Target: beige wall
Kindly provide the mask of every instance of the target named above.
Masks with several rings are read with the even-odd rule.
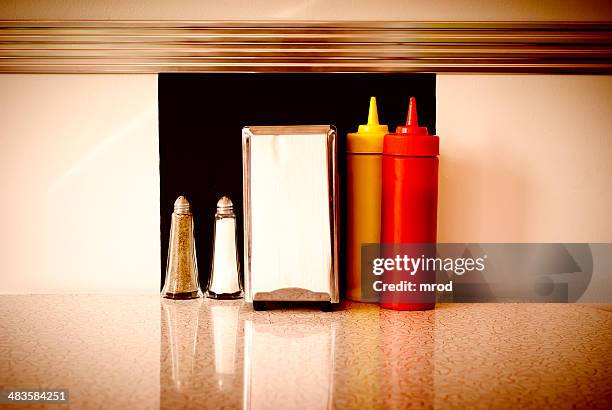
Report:
[[[134,292],[139,293],[157,293],[159,289],[160,258],[157,99],[157,75],[0,75],[0,238],[0,293]]]
[[[511,20],[526,21],[549,20],[611,20],[612,8],[607,0],[489,0],[388,0],[370,1],[348,0],[231,0],[221,1],[199,0],[1,0],[0,5],[0,19],[142,19],[165,20],[179,19],[190,20],[267,20],[271,19],[328,20],[405,20],[409,21],[426,20],[475,20]]]
[[[158,293],[160,260],[157,94],[156,75],[0,75],[0,226],[0,293],[130,292]],[[448,242],[612,242],[612,139],[609,134],[612,127],[612,76],[462,75],[439,75],[437,82],[437,127],[441,140],[441,155],[439,241]]]
[[[612,242],[612,76],[471,75],[439,75],[437,79],[437,130],[441,138],[440,197],[439,215],[439,241],[447,242]]]

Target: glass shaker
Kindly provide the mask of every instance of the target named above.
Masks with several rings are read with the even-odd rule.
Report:
[[[165,285],[162,291],[162,296],[171,299],[190,299],[197,298],[202,296],[199,283],[194,234],[194,225],[193,216],[190,210],[190,204],[184,196],[179,196],[174,204],[174,210],[172,218],[168,254]]]
[[[217,209],[215,215],[215,221],[212,264],[209,280],[206,291],[206,296],[215,299],[238,299],[243,297],[243,289],[240,274],[239,256],[237,251],[236,232],[236,216],[233,209],[233,203],[228,197],[224,196],[217,203]]]

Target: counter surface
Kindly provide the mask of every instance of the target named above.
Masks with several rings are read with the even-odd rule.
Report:
[[[0,388],[69,388],[71,407],[142,408],[332,408],[479,408],[612,407],[612,311],[591,306],[547,304],[441,304],[432,312],[399,312],[380,309],[374,305],[345,302],[337,312],[325,313],[303,306],[257,313],[241,301],[226,302],[203,299],[188,301],[161,300],[154,296],[103,296],[81,295],[0,296]]]

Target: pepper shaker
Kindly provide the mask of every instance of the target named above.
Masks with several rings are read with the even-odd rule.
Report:
[[[165,285],[162,291],[162,296],[171,299],[191,299],[201,297],[202,293],[199,285],[196,253],[194,235],[194,223],[188,200],[183,196],[179,196],[174,204],[174,210],[172,217],[168,254]]]

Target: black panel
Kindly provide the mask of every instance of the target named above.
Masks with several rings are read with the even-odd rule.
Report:
[[[358,125],[366,122],[370,96],[377,96],[380,123],[388,124],[391,130],[404,123],[409,97],[417,97],[420,125],[426,125],[431,133],[435,133],[435,75],[431,74],[225,74],[159,74],[160,176],[160,192],[162,264],[161,280],[162,286],[165,276],[170,217],[174,200],[183,193],[191,201],[196,223],[196,242],[201,285],[203,289],[209,274],[215,206],[219,197],[227,194],[234,202],[238,216],[240,253],[242,257],[242,181],[241,130],[243,126],[253,125],[331,124],[336,126],[339,134],[339,153],[344,152],[346,133],[355,131]],[[344,172],[344,157],[340,155],[339,161],[342,183]],[[341,253],[341,273],[345,256]],[[342,227],[345,218],[342,212]]]

